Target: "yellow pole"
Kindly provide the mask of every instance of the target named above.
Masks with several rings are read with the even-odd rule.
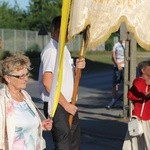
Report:
[[[54,103],[52,109],[52,114],[50,114],[50,118],[51,117],[53,118],[55,114],[56,109],[58,104],[61,88],[62,81],[63,67],[63,62],[64,48],[66,41],[66,37],[67,31],[68,21],[70,9],[71,0],[63,0],[62,7],[61,23],[60,31],[59,44],[59,66],[57,83],[56,83],[57,85],[54,97]]]

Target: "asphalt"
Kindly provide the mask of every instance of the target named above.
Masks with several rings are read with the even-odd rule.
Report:
[[[110,71],[108,72],[98,73],[90,75],[84,75],[81,79],[79,89],[79,95],[77,104],[79,112],[79,115],[81,127],[81,150],[121,150],[124,139],[127,129],[127,119],[123,119],[122,101],[119,101],[114,108],[108,110],[104,107],[110,102],[111,98],[111,73]],[[38,91],[37,85],[37,81],[30,80],[29,82],[26,90],[29,92],[32,97],[34,101],[42,111],[43,103],[40,98]],[[51,132],[44,132],[44,137],[46,140],[47,146],[46,150],[53,150],[54,147],[52,139]]]

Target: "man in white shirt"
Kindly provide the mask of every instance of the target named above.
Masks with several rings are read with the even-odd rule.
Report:
[[[118,96],[119,85],[122,81],[123,83],[124,77],[124,64],[125,48],[125,41],[123,40],[121,40],[115,44],[112,51],[112,59],[114,63],[114,69],[113,78],[112,93],[112,99],[110,103],[105,107],[108,109],[109,109],[114,106],[117,101],[119,97]]]
[[[71,104],[71,102],[73,91],[74,84],[75,68],[77,68],[83,69],[85,66],[85,59],[78,60],[77,58],[76,63],[76,67],[74,65],[70,53],[67,48],[68,47],[65,47],[64,54],[63,71],[63,75],[61,91],[59,101],[54,118],[53,119],[53,123],[52,134],[55,147],[55,150],[80,150],[80,128],[78,115],[77,108],[75,105]],[[51,39],[47,46],[44,49],[41,54],[41,61],[39,73],[39,83],[41,96],[43,100],[47,100],[49,95],[50,93],[51,95],[51,86],[52,80],[54,76],[54,69],[55,65],[56,57],[58,51],[59,33],[60,29],[61,17],[60,16],[53,19],[51,29]],[[73,115],[73,124],[71,128],[70,130],[70,128],[68,120],[69,113]],[[48,118],[47,102],[46,103],[45,112],[46,113]]]

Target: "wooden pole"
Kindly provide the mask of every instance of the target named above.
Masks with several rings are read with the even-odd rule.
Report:
[[[77,68],[76,73],[74,87],[72,98],[72,99],[71,103],[75,105],[76,103],[77,96],[79,84],[80,79],[81,75],[81,69]],[[79,56],[79,59],[83,58],[83,56],[85,48],[86,34],[85,36],[86,32],[86,29],[83,34],[82,43]],[[70,128],[72,126],[73,116],[71,113],[69,116],[69,122]]]
[[[128,70],[129,66],[129,57],[128,59],[129,51],[129,45],[128,34],[126,26],[127,25],[123,22],[120,27],[120,40],[124,40],[126,41],[125,44],[125,56],[124,63],[125,61],[124,75],[123,94],[123,115],[126,119],[128,111],[127,112],[128,107],[127,109],[128,103],[127,95],[128,89],[128,84],[129,78],[128,80],[129,76],[128,78],[129,71],[128,73],[129,69]]]
[[[125,61],[124,76],[124,81],[123,94],[124,92],[123,99],[123,117],[125,118],[129,117],[128,116],[129,105],[127,97],[127,93],[129,89],[129,70],[130,64],[129,66],[130,59],[129,55],[130,47],[130,41],[127,37],[126,43],[125,46],[126,44],[125,55]],[[128,32],[127,33],[128,35]]]
[[[132,84],[134,77],[135,79],[136,73],[136,54],[137,44],[134,38],[132,33],[128,32],[126,27],[125,23],[122,23],[120,29],[121,40],[126,40],[125,55],[125,62],[124,77],[124,81],[123,94],[124,92],[123,99],[123,114],[124,118],[126,118],[130,116],[131,114],[132,106],[128,99],[127,98],[127,93],[129,89]]]
[[[136,64],[137,60],[137,52],[136,54],[137,50],[137,43],[135,39],[134,38],[132,33],[130,33],[130,49],[129,54],[130,58],[130,62],[129,65],[130,63],[129,72],[129,89],[131,87],[134,79],[135,79],[136,75],[136,69],[137,65],[136,67],[137,62]],[[130,100],[129,105],[129,116],[127,117],[131,117],[132,113],[133,105]]]

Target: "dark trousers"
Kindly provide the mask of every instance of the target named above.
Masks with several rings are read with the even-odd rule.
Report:
[[[53,119],[53,127],[51,132],[52,132],[53,139],[55,147],[55,150],[80,150],[80,128],[78,114],[77,112],[73,118],[73,121],[71,129],[70,128],[68,120],[68,117],[69,115],[62,106],[58,104],[58,106],[55,115]]]
[[[121,70],[117,70],[119,69],[116,67],[114,67],[113,78],[113,85],[116,85],[121,83],[122,81],[123,83],[124,77],[124,68],[123,66]]]
[[[48,102],[44,102],[43,109],[45,117],[48,118]]]

